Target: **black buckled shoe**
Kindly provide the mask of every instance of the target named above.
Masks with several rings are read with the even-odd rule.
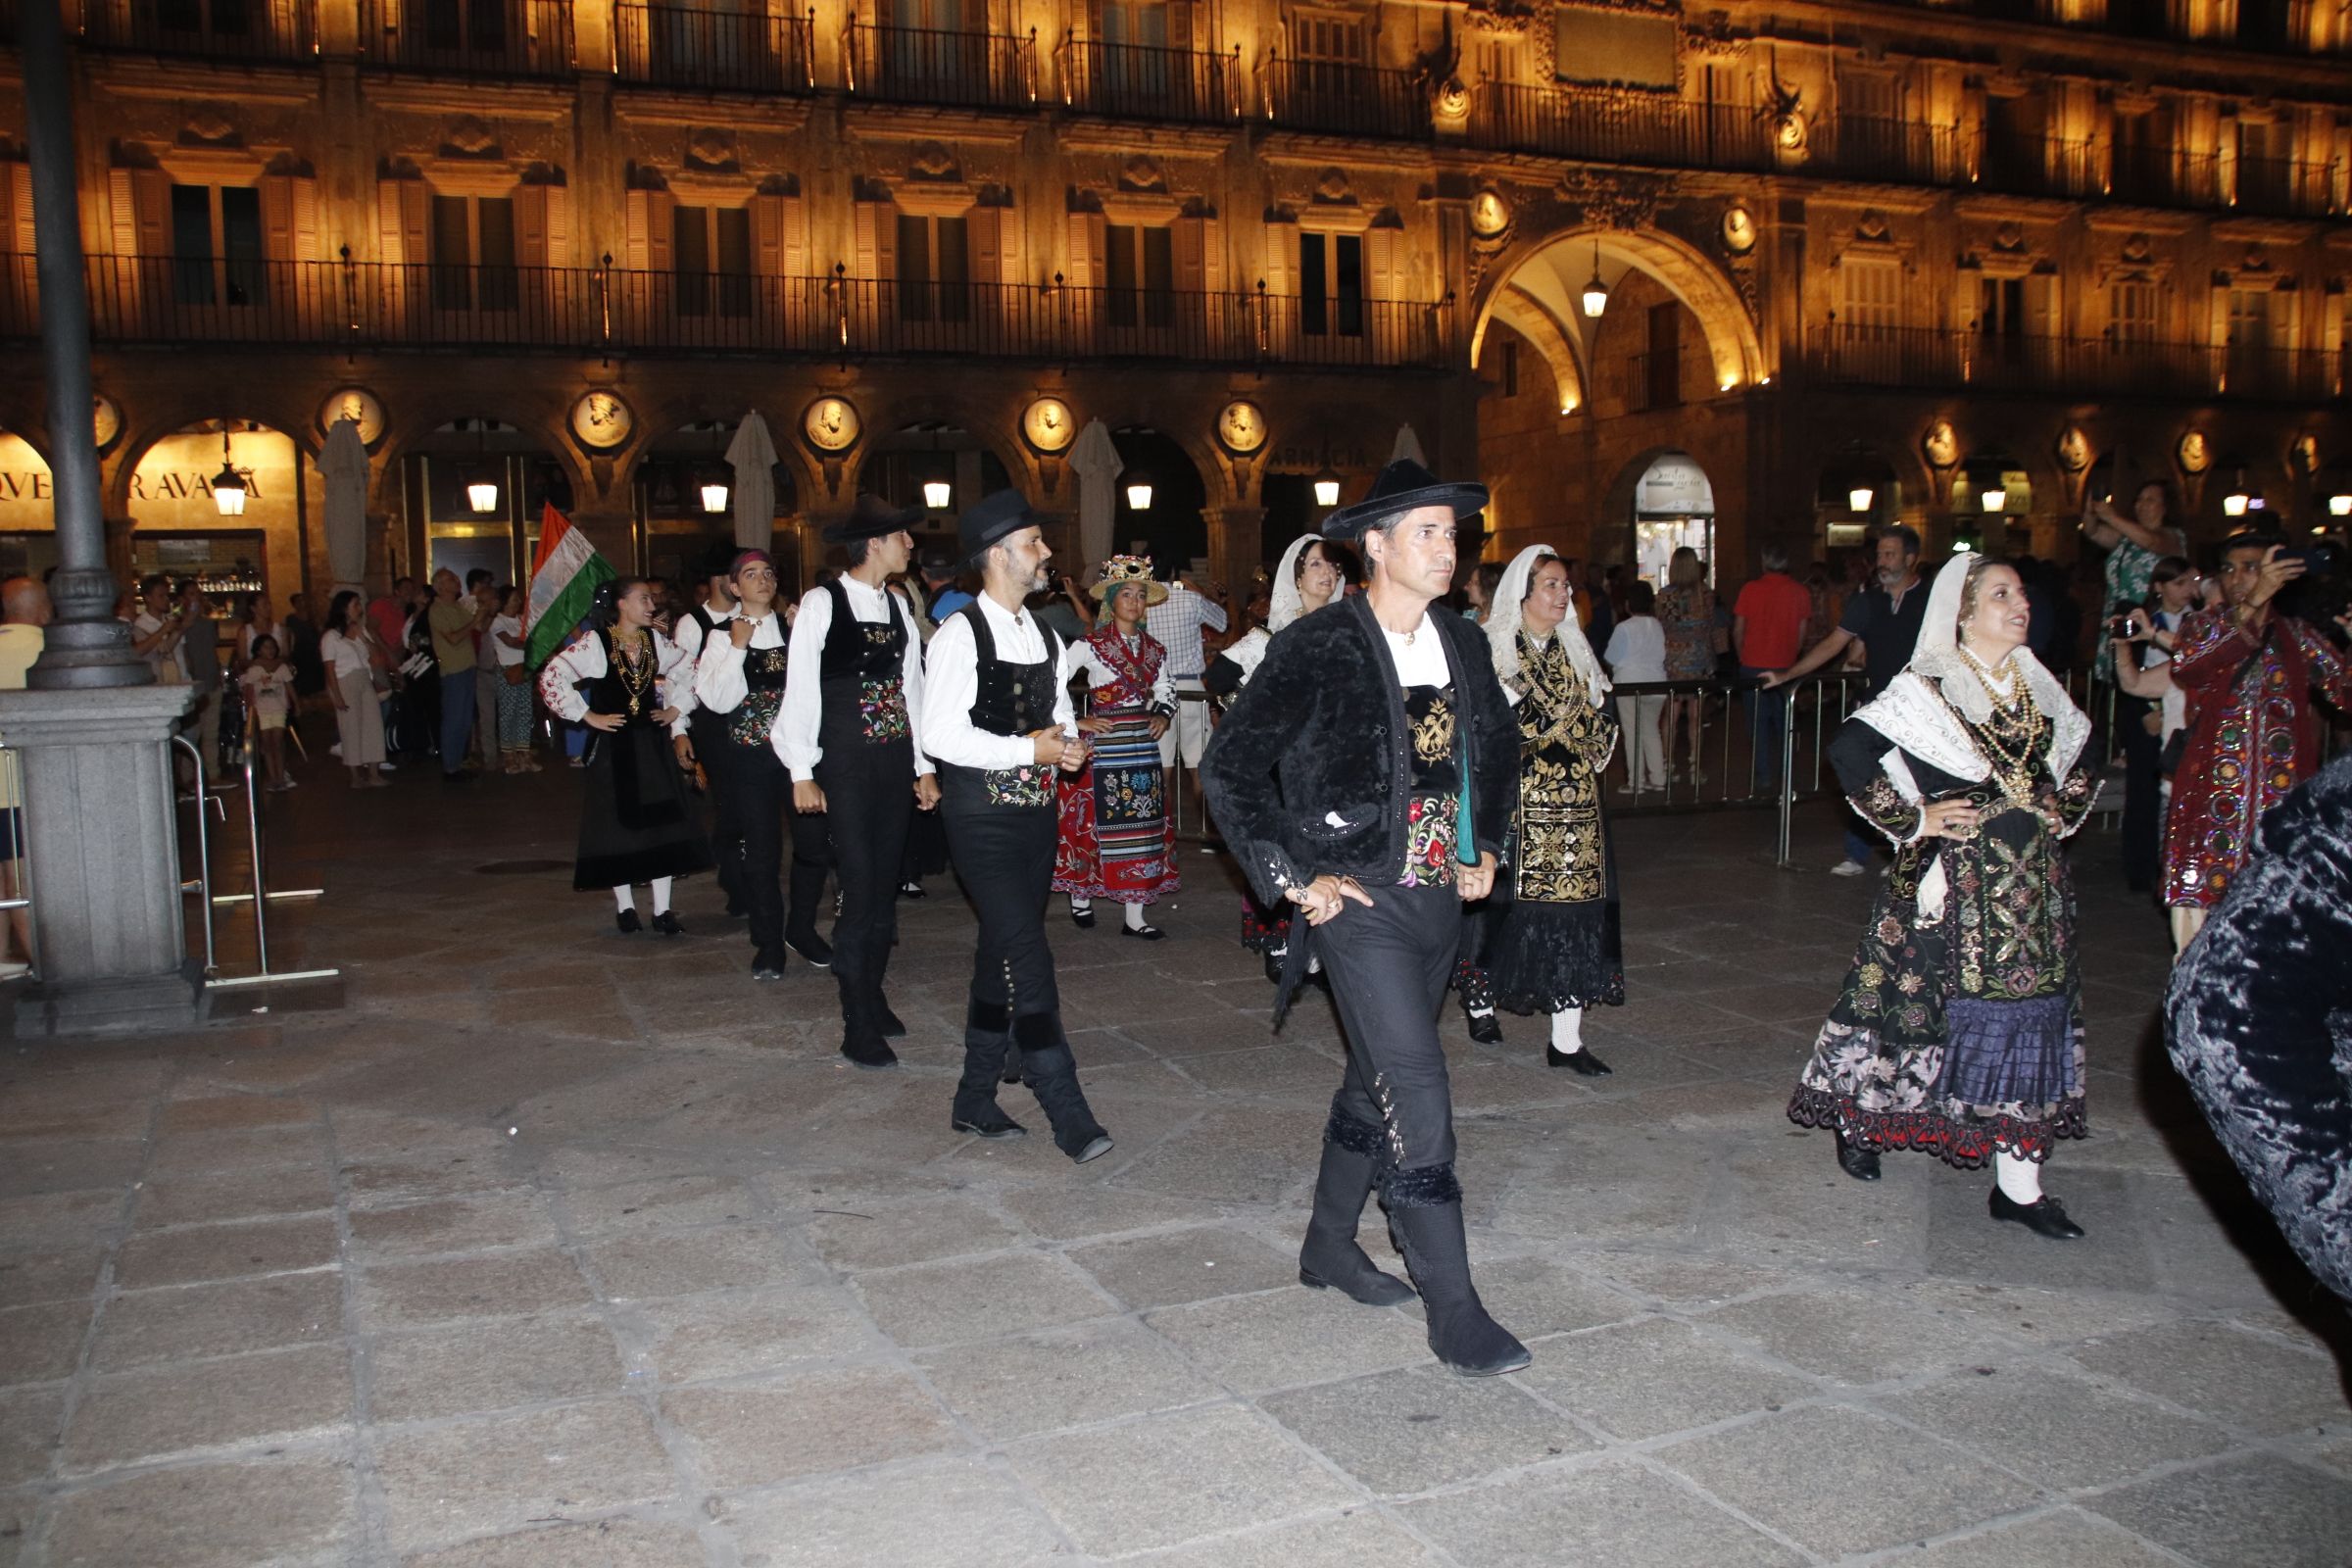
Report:
[[[663,937],[676,937],[684,934],[684,929],[673,910],[664,909],[656,913],[651,922],[651,929]]]
[[[1120,929],[1124,937],[1155,942],[1164,939],[1165,933],[1158,928],[1148,924],[1138,927],[1123,924]]]
[[[1882,1176],[1881,1156],[1876,1151],[1851,1143],[1842,1132],[1834,1134],[1838,1166],[1848,1176],[1861,1181],[1878,1181]]]
[[[644,928],[643,924],[634,907],[616,911],[615,921],[618,932],[624,936],[642,933]]]
[[[1549,1066],[1564,1067],[1578,1075],[1591,1078],[1613,1075],[1613,1070],[1589,1048],[1583,1048],[1573,1053],[1562,1053],[1547,1043],[1546,1048],[1546,1061]]]
[[[1098,921],[1091,906],[1083,908],[1073,907],[1070,911],[1070,917],[1073,925],[1080,929],[1093,929]]]
[[[1497,1015],[1491,1010],[1481,1013],[1465,1013],[1470,1038],[1475,1042],[1486,1045],[1502,1045],[1503,1037]]]
[[[1996,1186],[1990,1195],[1988,1208],[1991,1219],[2019,1223],[2039,1236],[2060,1241],[2082,1239],[2086,1233],[2079,1224],[2073,1222],[2057,1200],[2046,1195],[2033,1204],[2023,1204],[2009,1198]]]
[[[919,881],[910,880],[901,884],[898,890],[898,896],[904,899],[919,900],[927,897],[927,892]]]

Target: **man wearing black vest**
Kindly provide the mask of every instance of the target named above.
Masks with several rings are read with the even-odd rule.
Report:
[[[816,931],[815,917],[830,858],[824,818],[789,809],[789,776],[773,743],[774,727],[785,697],[788,658],[785,626],[775,608],[777,577],[766,553],[748,549],[735,557],[728,582],[738,601],[733,616],[705,644],[695,671],[695,702],[715,714],[708,738],[698,742],[698,754],[711,781],[721,832],[740,837],[736,895],[749,914],[755,979],[781,979],[786,945],[820,969],[832,961],[831,948]],[[789,913],[781,889],[782,846],[789,821],[793,853]]]
[[[727,899],[726,911],[730,919],[744,916],[749,908],[742,895],[742,837],[717,798],[714,770],[702,759],[706,750],[714,753],[727,728],[722,717],[698,705],[671,725],[672,742],[681,767],[690,775],[701,764],[710,785],[710,843],[716,864],[716,877]],[[736,614],[737,600],[728,583],[734,552],[720,545],[705,555],[698,572],[703,597],[677,620],[671,639],[689,660],[698,662],[714,638],[724,640],[724,627]]]
[[[913,809],[934,809],[940,793],[932,762],[921,751],[915,720],[921,706],[923,657],[912,612],[886,583],[906,566],[913,546],[908,527],[921,514],[895,509],[869,495],[861,495],[850,518],[825,526],[824,540],[847,548],[849,570],[802,599],[790,638],[786,695],[776,722],[775,748],[791,774],[796,812],[827,823],[842,901],[831,943],[846,1030],[841,1054],[859,1067],[888,1067],[898,1059],[885,1039],[906,1032],[885,1000],[883,984],[896,928],[897,884]]]
[[[996,1104],[997,1086],[1007,1050],[1018,1049],[1025,1076],[1065,1154],[1082,1164],[1113,1147],[1085,1101],[1059,1015],[1053,957],[1043,922],[1057,837],[1055,769],[1073,773],[1085,764],[1086,750],[1076,734],[1060,639],[1023,608],[1029,596],[1044,589],[1050,552],[1023,498],[1007,490],[983,499],[958,519],[959,545],[985,579],[979,599],[945,618],[929,644],[920,730],[922,746],[937,765],[954,864],[979,918],[979,935],[967,1006],[964,1070],[952,1108],[952,1128],[988,1139],[1022,1137],[1025,1131]]]

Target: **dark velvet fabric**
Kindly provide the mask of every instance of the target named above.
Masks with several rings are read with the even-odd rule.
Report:
[[[2262,819],[2259,854],[2238,874],[2172,973],[2166,1019],[2169,1054],[2227,1152],[2304,1261],[2336,1295],[2352,1300],[2352,756],[2345,756],[2301,787]]]
[[[1261,905],[1278,908],[1286,889],[1326,873],[1355,876],[1370,888],[1396,884],[1406,854],[1407,770],[1400,765],[1404,717],[1401,686],[1366,598],[1357,596],[1295,622],[1272,639],[1260,667],[1220,722],[1201,763],[1201,786],[1211,815],[1237,855]],[[1428,620],[1444,640],[1473,781],[1473,825],[1477,848],[1507,861],[1510,817],[1517,785],[1518,735],[1481,628],[1440,609]]]

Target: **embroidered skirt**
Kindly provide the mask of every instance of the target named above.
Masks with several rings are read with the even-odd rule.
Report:
[[[1053,888],[1079,898],[1102,898],[1124,903],[1148,903],[1180,890],[1172,823],[1166,811],[1163,771],[1157,743],[1150,733],[1148,712],[1132,708],[1100,715],[1113,720],[1113,728],[1094,738],[1094,753],[1087,768],[1062,776],[1059,786],[1059,832]]]

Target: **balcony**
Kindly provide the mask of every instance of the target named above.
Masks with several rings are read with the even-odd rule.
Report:
[[[1262,113],[1268,122],[1285,129],[1396,140],[1428,141],[1434,137],[1429,95],[1402,72],[1334,62],[1274,58],[1268,60],[1262,75],[1264,91]]]
[[[2261,217],[2289,218],[2342,215],[2347,211],[2340,185],[2338,166],[2284,159],[2238,159],[2230,167],[2229,205],[2238,213]]]
[[[252,62],[311,62],[317,55],[316,10],[311,0],[92,0],[83,8],[81,41],[86,48],[172,57]]]
[[[625,271],[621,270],[278,262],[184,263],[169,258],[88,257],[93,340],[109,346],[197,346],[352,351],[389,349],[518,352],[744,354],[831,358],[867,355],[1438,368],[1446,352],[1439,308],[1414,301],[1355,301],[1341,305],[1254,293],[1207,293],[813,277]],[[38,335],[38,304],[33,257],[0,255],[0,338],[23,340]]]
[[[1469,143],[1481,148],[1646,167],[1760,171],[1770,167],[1770,150],[1763,122],[1755,111],[1660,96],[1635,97],[1490,82],[1479,89],[1469,122]]]
[[[2163,397],[2196,400],[2220,396],[2315,403],[2341,394],[2341,356],[2302,350],[2199,344],[2023,336],[1994,339],[1968,332],[1921,328],[1881,328],[1834,323],[1809,337],[1807,365],[1817,384],[1916,389]]]
[[[566,0],[365,0],[360,47],[368,59],[392,68],[460,75],[553,78],[571,75],[574,68],[570,3]]]
[[[698,91],[801,94],[814,90],[810,21],[803,18],[671,6],[621,3],[615,7],[616,76],[622,81]]]
[[[1026,110],[1038,104],[1035,37],[852,24],[848,40],[848,87],[852,94],[887,102],[987,109]]]
[[[1949,185],[1967,184],[1967,170],[1955,129],[1904,120],[1843,115],[1826,119],[1813,128],[1808,142],[1806,172],[1876,182]]]
[[[1200,123],[1229,123],[1241,119],[1238,58],[1163,47],[1081,42],[1072,38],[1055,50],[1056,72],[1065,105],[1077,112],[1128,120],[1154,120]]]

